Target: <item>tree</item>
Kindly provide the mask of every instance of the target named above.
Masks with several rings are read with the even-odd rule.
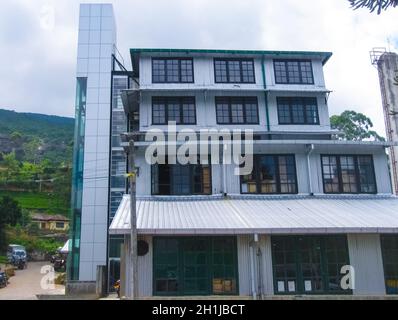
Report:
[[[18,224],[21,220],[22,216],[22,211],[18,203],[18,202],[7,196],[4,196],[0,201],[0,251],[5,248],[6,244],[5,237],[5,226],[10,225],[14,226]]]
[[[39,162],[41,156],[40,153],[43,145],[43,141],[36,137],[33,137],[30,141],[23,144],[23,147],[25,155],[25,160],[30,162],[37,163]]]
[[[371,120],[363,114],[348,110],[339,115],[334,115],[330,118],[331,124],[332,129],[336,129],[340,131],[340,133],[336,134],[337,138],[341,140],[347,140],[358,141],[370,139],[376,141],[386,141],[383,137],[379,136],[376,131],[370,129],[373,128],[373,124]]]
[[[16,158],[15,152],[10,153],[2,155],[3,159],[3,160],[2,164],[5,170],[1,171],[0,172],[0,180],[4,180],[7,184],[7,181],[14,179],[19,173],[19,162]]]
[[[347,0],[350,2],[351,6],[354,10],[361,8],[367,8],[371,11],[369,12],[375,12],[373,11],[377,10],[377,14],[381,14],[382,10],[386,10],[391,7],[395,7],[398,6],[398,0]]]

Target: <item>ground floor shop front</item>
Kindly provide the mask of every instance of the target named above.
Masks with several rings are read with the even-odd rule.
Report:
[[[391,197],[306,197],[302,196],[272,198],[231,196],[227,198],[212,197],[173,199],[139,199],[136,204],[137,228],[140,239],[138,246],[139,293],[141,297],[166,296],[234,296],[260,298],[269,296],[326,295],[384,296],[398,294],[398,199]],[[111,235],[124,241],[121,251],[120,276],[127,293],[130,288],[130,198],[125,196],[109,229]]]
[[[272,295],[358,295],[379,296],[387,294],[398,294],[398,235],[376,234],[292,235],[257,235],[183,236],[140,236],[139,246],[148,248],[139,252],[139,294],[144,297],[159,296],[211,296],[215,295],[244,296],[260,298]],[[123,278],[128,287],[129,267],[129,239],[126,235],[121,270]]]

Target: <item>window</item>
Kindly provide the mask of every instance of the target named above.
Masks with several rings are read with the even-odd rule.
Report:
[[[152,61],[152,79],[153,83],[194,83],[193,59],[189,58],[153,58]]]
[[[157,295],[229,295],[236,295],[238,292],[238,277],[237,258],[236,237],[181,237],[175,238],[155,237],[153,241],[154,255],[153,263],[154,265],[154,294]]]
[[[324,155],[321,157],[322,161],[323,181],[325,193],[377,193],[372,155],[367,155],[342,155],[338,156],[332,155]]]
[[[254,63],[253,59],[214,59],[215,79],[215,83],[255,83],[254,67]]]
[[[314,84],[313,76],[312,65],[311,61],[305,60],[274,60],[275,80],[277,84]]]
[[[152,124],[157,125],[166,125],[170,121],[175,121],[177,125],[186,124],[196,124],[196,116],[195,97],[152,97]]]
[[[64,229],[64,222],[56,222],[56,228],[59,229]]]
[[[257,97],[216,97],[216,110],[217,124],[259,124],[258,108],[258,104]]]
[[[112,221],[121,202],[123,198],[123,196],[125,192],[116,191],[112,191],[110,194],[110,220]]]
[[[210,166],[206,165],[192,164],[185,165],[177,164],[157,164],[152,166],[152,195],[206,195],[211,194],[211,173]]]
[[[254,155],[253,170],[251,174],[241,177],[241,193],[246,194],[297,194],[297,182],[296,175],[295,156],[293,155]]]
[[[319,119],[317,102],[317,98],[289,97],[278,97],[277,100],[278,116],[279,124],[300,124],[315,125],[319,124]]]
[[[340,285],[340,281],[343,276],[340,272],[342,267],[349,264],[349,258],[346,236],[278,236],[272,237],[272,247],[273,263],[274,285],[276,294],[310,294],[333,293],[340,294],[345,293],[350,294],[352,290],[343,290]]]
[[[387,294],[398,294],[398,235],[381,235],[381,245],[383,260],[386,290]]]

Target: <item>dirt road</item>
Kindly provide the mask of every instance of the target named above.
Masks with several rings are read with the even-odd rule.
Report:
[[[28,262],[28,268],[24,270],[17,270],[16,275],[9,280],[10,282],[6,288],[0,289],[0,300],[36,300],[36,294],[64,294],[64,286],[57,286],[53,289],[49,288],[50,289],[43,288],[41,287],[42,279],[47,275],[41,273],[42,267],[50,264],[48,262]]]

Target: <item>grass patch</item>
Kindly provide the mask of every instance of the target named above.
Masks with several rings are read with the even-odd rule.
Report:
[[[69,215],[69,208],[65,203],[63,199],[52,193],[41,193],[27,192],[1,191],[0,189],[0,198],[4,196],[8,196],[14,199],[19,202],[20,206],[24,209],[43,212],[50,214],[60,214]]]
[[[7,264],[8,262],[8,260],[6,256],[0,256],[0,264]]]

